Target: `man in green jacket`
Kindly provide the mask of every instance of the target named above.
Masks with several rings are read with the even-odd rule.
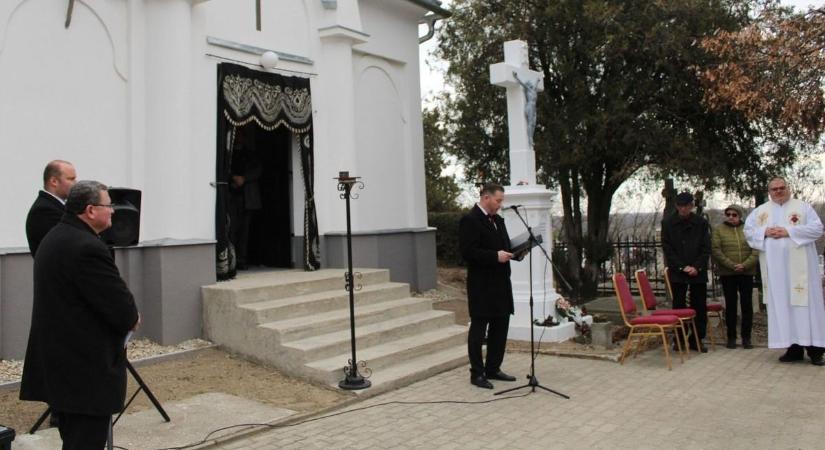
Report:
[[[712,256],[717,265],[717,269],[723,289],[726,305],[727,348],[736,349],[737,294],[742,311],[741,324],[742,348],[749,349],[753,348],[751,341],[752,320],[753,316],[752,300],[753,278],[758,260],[758,253],[748,245],[744,235],[744,210],[740,205],[733,204],[724,209],[725,221],[712,231]]]

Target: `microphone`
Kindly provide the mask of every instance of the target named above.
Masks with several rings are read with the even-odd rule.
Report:
[[[516,210],[524,205],[519,204],[517,205],[513,205],[506,207],[509,209]]]

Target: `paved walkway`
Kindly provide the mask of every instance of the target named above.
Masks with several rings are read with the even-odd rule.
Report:
[[[613,362],[543,356],[538,356],[536,374],[541,383],[572,396],[568,401],[540,390],[525,397],[480,404],[387,405],[345,414],[292,427],[261,432],[241,440],[223,444],[219,449],[322,449],[337,448],[400,449],[588,449],[592,448],[779,449],[819,449],[825,447],[825,406],[825,369],[807,363],[781,364],[776,361],[781,352],[766,349],[732,350],[717,347],[717,351],[694,356],[682,365],[677,361],[672,372],[666,370],[661,351],[649,351],[622,366]],[[470,386],[466,366],[347,408],[351,409],[393,401],[481,401],[495,398],[491,392]],[[524,375],[529,368],[528,354],[507,354],[504,370]],[[496,382],[497,391],[516,384]]]

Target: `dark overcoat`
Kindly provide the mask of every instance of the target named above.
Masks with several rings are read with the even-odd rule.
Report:
[[[509,263],[498,263],[498,250],[510,251],[510,241],[503,218],[497,215],[493,215],[495,226],[476,204],[469,213],[462,217],[459,228],[459,243],[461,254],[467,265],[467,284],[469,311],[471,317],[498,317],[507,316],[514,313],[512,287],[510,279],[511,269]]]
[[[702,217],[692,213],[686,218],[682,218],[677,214],[673,214],[662,221],[661,234],[662,246],[671,281],[675,283],[707,283],[709,260],[711,253],[711,236],[709,223]],[[699,271],[698,276],[692,278],[681,270],[686,266],[693,266]]]
[[[138,314],[133,297],[122,278],[107,247],[89,226],[73,215],[67,213],[43,240],[36,254],[34,264],[34,295],[31,326],[24,364],[20,395],[21,400],[43,401],[57,411],[89,415],[107,415],[121,411],[125,400],[126,380],[124,338],[137,322]]]
[[[28,213],[26,221],[26,234],[30,251],[32,257],[34,257],[40,243],[45,236],[52,228],[58,224],[65,211],[65,207],[58,199],[46,192],[41,190],[31,207]]]

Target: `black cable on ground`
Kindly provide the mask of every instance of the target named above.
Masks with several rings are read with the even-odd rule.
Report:
[[[209,441],[214,434],[234,428],[247,427],[260,427],[273,429],[293,427],[316,421],[322,420],[351,413],[389,405],[419,405],[442,404],[466,404],[471,405],[492,403],[497,401],[501,401],[525,397],[531,393],[530,392],[515,396],[499,397],[487,400],[477,401],[464,401],[452,400],[430,401],[390,401],[342,411],[287,424],[268,424],[260,423],[238,424],[224,427],[216,429],[210,432],[201,441],[176,447],[169,447],[156,450],[182,450],[198,446],[204,444]]]

